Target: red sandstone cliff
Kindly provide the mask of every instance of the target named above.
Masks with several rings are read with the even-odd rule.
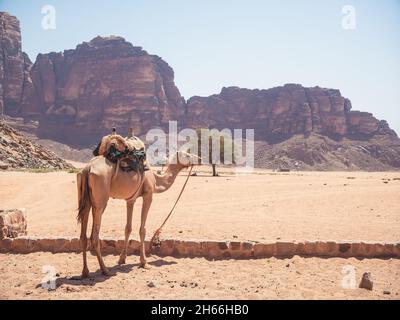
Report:
[[[132,125],[136,133],[143,133],[151,128],[165,125],[169,120],[179,118],[183,110],[183,100],[174,83],[174,74],[172,68],[158,56],[150,55],[140,47],[135,47],[120,37],[97,37],[89,42],[85,42],[77,46],[75,50],[67,50],[62,53],[39,54],[31,71],[31,77],[34,85],[31,90],[26,91],[26,104],[22,109],[22,116],[39,116],[40,121],[39,132],[41,136],[52,137],[66,142],[77,143],[93,142],[102,134],[109,131],[111,127],[116,126],[121,130],[125,130]]]
[[[21,49],[21,36],[19,22],[17,18],[4,12],[0,12],[0,112],[4,111],[4,113],[14,115],[19,113],[24,93],[24,89],[29,81],[29,71],[32,64],[28,57]]]
[[[296,84],[288,84],[283,86],[265,90],[252,90],[235,87],[223,88],[220,94],[204,97],[192,97],[187,101],[186,110],[186,125],[195,127],[240,128],[255,128],[256,135],[260,137],[280,140],[296,134],[307,134],[316,133],[335,137],[370,138],[376,135],[396,136],[395,132],[390,129],[385,121],[379,121],[370,114],[365,112],[351,111],[351,102],[340,94],[339,90],[319,88],[321,87],[306,88]]]
[[[7,114],[39,119],[38,133],[41,137],[81,146],[95,143],[101,135],[109,132],[111,127],[116,126],[122,132],[133,126],[136,135],[155,127],[163,127],[171,120],[179,120],[180,127],[255,128],[256,137],[276,142],[298,134],[318,134],[332,137],[368,140],[376,137],[398,139],[385,121],[379,121],[367,112],[352,111],[350,101],[342,96],[339,90],[316,87],[306,88],[296,84],[290,84],[266,90],[252,90],[233,87],[223,88],[221,93],[207,97],[192,97],[185,103],[174,83],[174,73],[171,67],[158,56],[152,55],[117,36],[99,37],[79,45],[74,49],[58,53],[39,54],[33,66],[22,51],[18,19],[5,13],[0,13],[1,50],[0,65],[0,103],[4,103]]]

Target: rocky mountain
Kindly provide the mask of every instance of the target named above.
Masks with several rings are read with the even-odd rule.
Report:
[[[14,115],[20,113],[25,93],[24,90],[29,84],[30,80],[29,72],[32,64],[28,57],[21,49],[21,36],[19,22],[17,18],[4,12],[0,12],[0,112]]]
[[[186,122],[188,126],[196,127],[237,128],[254,128],[256,135],[261,139],[266,139],[273,142],[281,141],[297,134],[308,135],[312,133],[320,134],[336,138],[349,137],[353,139],[368,139],[376,135],[380,135],[396,138],[396,133],[390,129],[386,121],[379,121],[371,114],[366,112],[352,111],[351,101],[342,96],[339,90],[316,87],[306,88],[298,84],[287,84],[283,86],[265,90],[253,90],[234,87],[223,88],[221,93],[207,97],[193,97],[188,100],[186,106]]]
[[[337,141],[323,135],[313,133],[306,137],[303,135],[295,135],[284,141],[277,143],[270,144],[265,141],[255,141],[255,167],[279,170],[285,169],[294,170],[353,171],[357,170],[372,171],[394,170],[400,168],[400,144],[398,140],[394,139],[388,139],[383,136],[377,136],[371,139],[362,141],[345,138]]]
[[[3,116],[4,123],[22,133],[30,140],[35,143],[40,145],[53,152],[58,156],[63,159],[67,159],[76,162],[88,162],[93,156],[92,152],[96,145],[89,146],[84,148],[77,148],[61,142],[50,139],[42,139],[38,137],[38,130],[39,122],[35,120],[30,120],[26,118],[17,117]]]
[[[35,116],[40,118],[39,136],[53,138],[73,144],[83,144],[92,142],[105,133],[109,132],[111,127],[116,126],[120,129],[126,129],[133,126],[135,133],[145,132],[150,128],[165,125],[169,120],[179,118],[183,110],[183,100],[174,83],[174,74],[172,68],[158,56],[151,55],[139,47],[135,47],[120,37],[97,37],[89,42],[85,42],[79,45],[73,50],[67,50],[62,53],[39,54],[30,73],[33,84],[34,90],[26,89],[24,98],[28,102],[22,106],[21,116]]]
[[[369,142],[387,149],[381,152],[370,151],[370,157],[386,158],[381,162],[381,168],[391,167],[398,168],[399,149],[389,147],[400,143],[396,134],[385,121],[376,119],[372,114],[353,110],[350,100],[342,96],[339,90],[316,87],[307,88],[297,84],[290,84],[265,90],[230,87],[223,88],[220,93],[205,97],[193,96],[185,102],[174,82],[174,72],[166,62],[156,55],[152,55],[117,36],[103,37],[99,36],[72,49],[57,53],[39,54],[33,66],[21,49],[21,38],[18,19],[5,13],[0,13],[0,42],[2,54],[0,58],[0,102],[6,114],[39,121],[34,133],[43,141],[55,140],[79,148],[94,145],[102,135],[110,132],[111,127],[116,126],[121,133],[133,126],[136,135],[145,134],[149,129],[157,127],[166,128],[169,120],[178,120],[179,127],[244,128],[254,128],[261,152],[258,157],[269,163],[271,149],[282,155],[288,151],[287,158],[302,162],[297,156],[298,152],[291,152],[296,141],[300,148],[309,148],[302,139],[306,139],[314,146],[315,137],[325,137],[330,150],[335,149],[337,144],[353,141],[356,146]],[[74,150],[62,147],[64,154],[76,154]],[[283,151],[279,152],[271,146],[281,146]],[[312,162],[306,160],[303,167]],[[328,162],[334,158],[325,157]],[[347,156],[355,156],[351,151]]]
[[[0,121],[0,169],[59,169],[72,169],[73,166],[42,146],[33,142],[22,134],[4,123],[4,121]]]
[[[223,88],[220,94],[204,97],[194,96],[185,103],[174,83],[174,75],[172,69],[159,57],[148,54],[139,47],[134,47],[120,37],[97,38],[77,46],[76,50],[67,50],[62,53],[39,54],[30,72],[33,85],[25,88],[21,116],[35,116],[40,119],[39,136],[73,144],[91,143],[114,126],[124,131],[131,125],[137,134],[142,134],[153,127],[164,127],[169,120],[178,120],[181,127],[254,128],[258,138],[274,142],[286,139],[296,134],[306,134],[316,133],[336,138],[347,137],[354,139],[368,139],[376,135],[397,136],[385,121],[380,121],[367,112],[352,111],[351,101],[341,95],[339,90],[316,87],[306,88],[296,84],[290,84],[266,90],[252,90],[234,87]]]

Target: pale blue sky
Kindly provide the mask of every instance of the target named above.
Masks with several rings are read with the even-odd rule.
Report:
[[[173,67],[177,86],[185,98],[195,95],[208,95],[220,92],[222,87],[232,85],[249,88],[268,88],[288,83],[298,83],[308,86],[319,86],[340,89],[343,95],[352,100],[353,109],[369,111],[379,118],[387,121],[400,134],[400,0],[361,0],[355,1],[326,0],[322,1],[308,0],[245,1],[225,0],[154,0],[112,1],[0,0],[0,10],[8,12],[18,17],[21,23],[23,48],[34,62],[36,54],[73,48],[79,43],[89,40],[98,35],[119,35],[136,45],[141,46],[150,53],[159,55]],[[46,4],[53,5],[56,10],[56,30],[44,30],[41,26],[41,7]],[[343,5],[353,5],[356,10],[356,30],[342,30]]]

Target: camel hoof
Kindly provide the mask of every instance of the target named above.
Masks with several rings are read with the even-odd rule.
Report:
[[[103,271],[102,269],[102,274],[107,277],[109,277],[113,275],[108,269],[104,269]]]
[[[82,272],[81,279],[85,279],[89,277],[89,271],[88,269],[84,269]]]
[[[126,258],[125,257],[123,258],[120,257],[118,261],[118,264],[121,265],[126,263]]]
[[[146,269],[144,270],[149,270],[150,268],[150,266],[145,263],[147,262],[142,263],[142,261],[139,266],[139,268]]]

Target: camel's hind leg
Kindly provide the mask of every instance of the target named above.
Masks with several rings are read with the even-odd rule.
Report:
[[[125,239],[124,246],[119,259],[118,264],[125,264],[126,260],[128,243],[129,241],[129,237],[131,233],[132,229],[132,225],[133,209],[134,203],[130,203],[126,202],[127,210],[127,220],[125,230]]]
[[[86,255],[87,247],[87,229],[89,214],[91,207],[87,206],[84,213],[83,218],[81,222],[81,233],[80,237],[81,245],[83,256],[83,263],[82,278],[87,278],[89,275],[89,270],[87,264],[87,253]]]
[[[80,244],[82,249],[83,259],[83,263],[82,278],[87,278],[89,275],[89,270],[87,264],[87,254],[86,256],[87,249],[87,229],[89,214],[91,207],[90,196],[86,193],[89,192],[87,184],[87,176],[88,170],[84,170],[84,171],[77,174],[78,201],[79,212],[78,216],[78,220],[81,224]]]
[[[109,186],[106,181],[101,177],[91,174],[89,177],[89,181],[91,189],[91,199],[92,207],[93,223],[91,237],[91,244],[95,251],[102,273],[107,276],[111,275],[111,274],[105,265],[101,254],[100,241],[99,237],[101,224],[102,215],[107,205],[109,197]]]

